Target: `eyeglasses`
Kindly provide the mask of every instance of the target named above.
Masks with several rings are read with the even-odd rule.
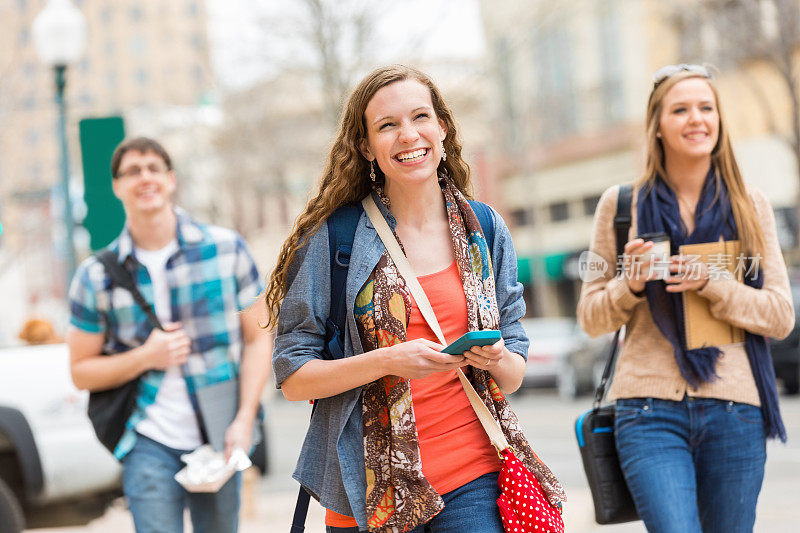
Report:
[[[680,72],[685,71],[698,74],[711,80],[712,76],[709,70],[704,65],[690,64],[678,64],[676,65],[668,65],[660,68],[654,73],[653,78],[654,87],[657,86],[666,79]]]
[[[153,175],[163,174],[169,170],[165,165],[154,163],[142,167],[135,165],[128,168],[118,173],[116,177],[129,177],[133,178],[141,176],[145,170],[150,174]]]

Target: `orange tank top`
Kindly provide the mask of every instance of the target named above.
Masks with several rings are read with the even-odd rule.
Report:
[[[411,380],[412,399],[419,443],[423,474],[439,494],[447,493],[487,473],[500,471],[501,463],[478,419],[454,370],[432,374],[425,378]],[[429,300],[448,343],[453,341],[468,331],[466,299],[457,266],[455,262],[444,271],[417,277]],[[436,342],[436,337],[420,312],[414,299],[406,339],[425,338]],[[352,518],[327,510],[325,524],[336,527],[355,527],[358,523]]]

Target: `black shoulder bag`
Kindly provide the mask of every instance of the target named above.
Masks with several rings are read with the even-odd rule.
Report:
[[[88,407],[88,415],[98,439],[107,449],[113,453],[125,430],[125,424],[135,408],[139,381],[138,377],[120,386],[102,391],[94,391],[90,393]],[[120,287],[130,292],[136,302],[144,312],[151,323],[156,328],[163,329],[151,306],[145,299],[137,288],[131,275],[118,261],[116,253],[110,250],[105,250],[95,256],[105,268],[106,272],[111,279],[112,284]]]
[[[575,430],[584,468],[594,504],[595,520],[600,524],[610,524],[634,521],[639,519],[633,500],[621,470],[616,448],[614,430],[615,408],[613,404],[600,407],[617,354],[620,330],[617,330],[610,348],[608,357],[601,380],[596,390],[592,409],[581,415],[576,421]],[[631,222],[632,185],[620,185],[617,210],[614,222],[616,240],[617,258],[623,254]]]

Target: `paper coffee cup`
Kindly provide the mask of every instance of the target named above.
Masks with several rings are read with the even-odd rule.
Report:
[[[661,232],[647,233],[638,235],[637,238],[643,239],[646,242],[653,242],[653,246],[649,252],[641,255],[642,261],[648,261],[652,260],[653,264],[652,270],[657,274],[656,279],[664,279],[670,275],[669,269],[671,253],[670,238],[668,234]]]

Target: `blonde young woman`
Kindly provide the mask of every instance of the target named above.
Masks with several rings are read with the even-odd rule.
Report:
[[[492,211],[495,233],[491,251],[469,202],[471,183],[454,120],[434,83],[422,72],[398,65],[375,70],[362,80],[349,98],[317,193],[308,203],[283,247],[267,291],[267,306],[278,329],[273,358],[276,381],[288,400],[318,399],[294,477],[326,508],[327,531],[502,532],[502,525],[495,500],[498,496],[497,475],[501,465],[456,377],[456,368],[464,368],[517,451],[537,474],[554,502],[563,498],[559,484],[532,453],[503,394],[517,390],[523,377],[528,341],[518,320],[525,313],[521,287],[516,278],[516,261],[510,235],[500,216]],[[503,338],[498,343],[456,356],[443,353],[367,216],[362,213],[356,228],[346,284],[347,327],[343,335],[344,358],[331,360],[324,359],[325,324],[331,309],[329,241],[326,219],[339,207],[371,195],[398,238],[433,308],[449,343],[471,329],[500,329]]]
[[[785,337],[793,327],[794,316],[786,270],[777,239],[774,215],[770,205],[758,188],[743,182],[719,108],[719,97],[707,69],[697,65],[674,65],[657,70],[647,109],[648,154],[646,172],[634,191],[630,237],[624,248],[624,275],[584,283],[578,308],[578,318],[585,330],[594,336],[626,325],[626,336],[608,397],[616,402],[615,430],[620,461],[639,513],[650,532],[752,532],[758,495],[763,481],[766,438],[785,438],[766,336]],[[707,301],[714,318],[744,330],[745,342],[687,349],[681,297],[691,290]],[[715,242],[739,240],[747,272],[743,283],[709,264],[678,254],[678,245]],[[616,265],[613,221],[619,187],[613,187],[604,194],[596,210],[591,249]],[[667,233],[672,245],[668,276],[662,282],[647,255],[654,243],[634,236],[654,232]]]

